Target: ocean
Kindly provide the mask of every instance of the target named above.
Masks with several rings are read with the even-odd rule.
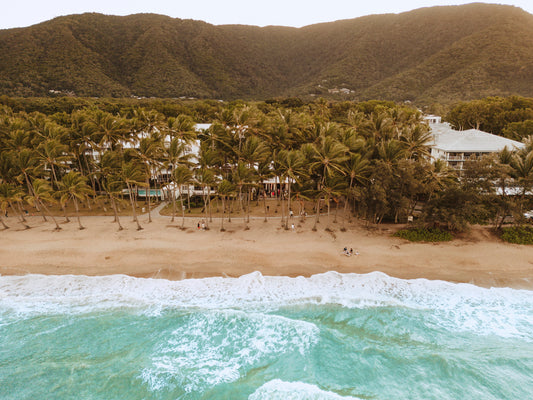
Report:
[[[121,275],[99,277],[26,275],[22,276],[0,276],[0,400],[43,399],[284,399],[533,399],[533,291],[498,288],[486,289],[467,284],[454,284],[440,281],[396,279],[381,273],[361,274],[325,273],[308,278],[266,277],[257,272],[238,278],[213,278],[178,281],[133,278]]]

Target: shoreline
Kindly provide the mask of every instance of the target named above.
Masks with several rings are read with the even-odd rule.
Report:
[[[140,219],[143,230],[137,231],[130,217],[121,217],[124,231],[119,231],[112,218],[99,216],[82,217],[82,224],[88,229],[80,230],[74,218],[68,223],[60,223],[62,231],[54,231],[53,222],[45,222],[38,216],[29,218],[31,229],[24,231],[12,216],[7,221],[11,228],[0,232],[2,243],[0,247],[0,275],[44,274],[49,275],[86,275],[90,276],[122,274],[142,278],[159,278],[173,280],[219,276],[224,277],[237,277],[256,271],[266,276],[309,276],[330,271],[342,273],[365,273],[379,271],[395,278],[441,280],[456,283],[469,283],[483,287],[506,287],[533,290],[533,247],[506,243],[494,236],[487,228],[473,227],[471,232],[462,238],[442,243],[412,243],[403,239],[391,237],[391,233],[400,226],[382,226],[372,229],[364,228],[357,223],[347,224],[345,232],[340,231],[341,223],[331,224],[333,232],[325,231],[327,217],[322,218],[317,231],[312,232],[313,218],[303,221],[294,217],[295,230],[283,230],[277,218],[264,223],[262,219],[251,219],[249,230],[245,230],[242,218],[233,218],[231,223],[224,221],[226,232],[220,232],[220,220],[215,220],[210,230],[197,230],[197,218],[186,218],[186,230],[181,230],[181,217],[171,224],[170,217],[156,216],[150,224],[144,214]],[[343,247],[352,248],[360,254],[349,257],[342,254]]]

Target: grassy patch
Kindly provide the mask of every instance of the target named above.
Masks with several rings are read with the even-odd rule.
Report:
[[[501,239],[508,242],[518,244],[529,244],[529,245],[533,244],[533,227],[514,226],[516,227],[506,227],[502,229]]]
[[[432,229],[422,228],[413,228],[409,229],[402,229],[392,235],[398,237],[414,242],[438,242],[449,241],[453,240],[453,236],[450,232],[441,230],[436,228]]]

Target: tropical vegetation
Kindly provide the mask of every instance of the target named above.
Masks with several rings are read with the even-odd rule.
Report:
[[[515,224],[525,223],[523,213],[530,209],[533,184],[533,137],[524,138],[525,148],[514,153],[505,149],[501,153],[466,162],[460,175],[441,161],[429,158],[430,131],[420,111],[407,105],[383,101],[353,102],[331,102],[320,99],[312,102],[286,101],[251,103],[240,101],[226,103],[201,101],[184,106],[165,108],[163,100],[152,103],[114,102],[117,111],[110,111],[108,102],[77,106],[68,112],[50,105],[51,112],[15,110],[7,105],[0,108],[0,205],[3,213],[10,212],[24,228],[29,226],[25,217],[28,208],[60,230],[60,214],[68,221],[68,206],[74,207],[79,228],[84,229],[78,208],[89,208],[102,204],[112,210],[118,229],[122,229],[119,210],[128,207],[138,230],[143,228],[138,217],[139,200],[145,200],[150,224],[151,191],[164,189],[172,211],[171,223],[179,213],[183,228],[186,214],[195,203],[201,207],[206,227],[213,226],[213,208],[218,209],[221,230],[225,229],[225,222],[238,215],[242,218],[242,229],[249,229],[251,206],[262,198],[265,222],[269,217],[265,199],[273,195],[279,205],[281,226],[288,230],[290,217],[313,214],[313,229],[343,230],[351,219],[358,218],[367,224],[404,223],[413,218],[418,226],[429,228],[437,226],[448,231],[465,230],[472,223],[491,224],[500,227],[513,215]],[[266,181],[276,184],[277,191],[266,192]],[[188,189],[194,186],[200,194],[195,200]],[[199,131],[195,126],[200,122],[209,124]],[[4,217],[0,222],[8,227]]]

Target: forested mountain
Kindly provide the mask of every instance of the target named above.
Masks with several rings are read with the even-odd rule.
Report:
[[[184,20],[151,14],[139,14],[124,17],[90,14],[60,17],[34,26],[0,31],[0,94],[15,96],[43,96],[70,93],[80,96],[113,97],[135,96],[263,99],[278,96],[331,96],[359,100],[376,98],[423,103],[448,103],[494,95],[519,95],[533,97],[533,16],[516,7],[476,3],[462,6],[432,7],[399,14],[376,15],[298,28],[230,25],[215,26],[201,21]]]

